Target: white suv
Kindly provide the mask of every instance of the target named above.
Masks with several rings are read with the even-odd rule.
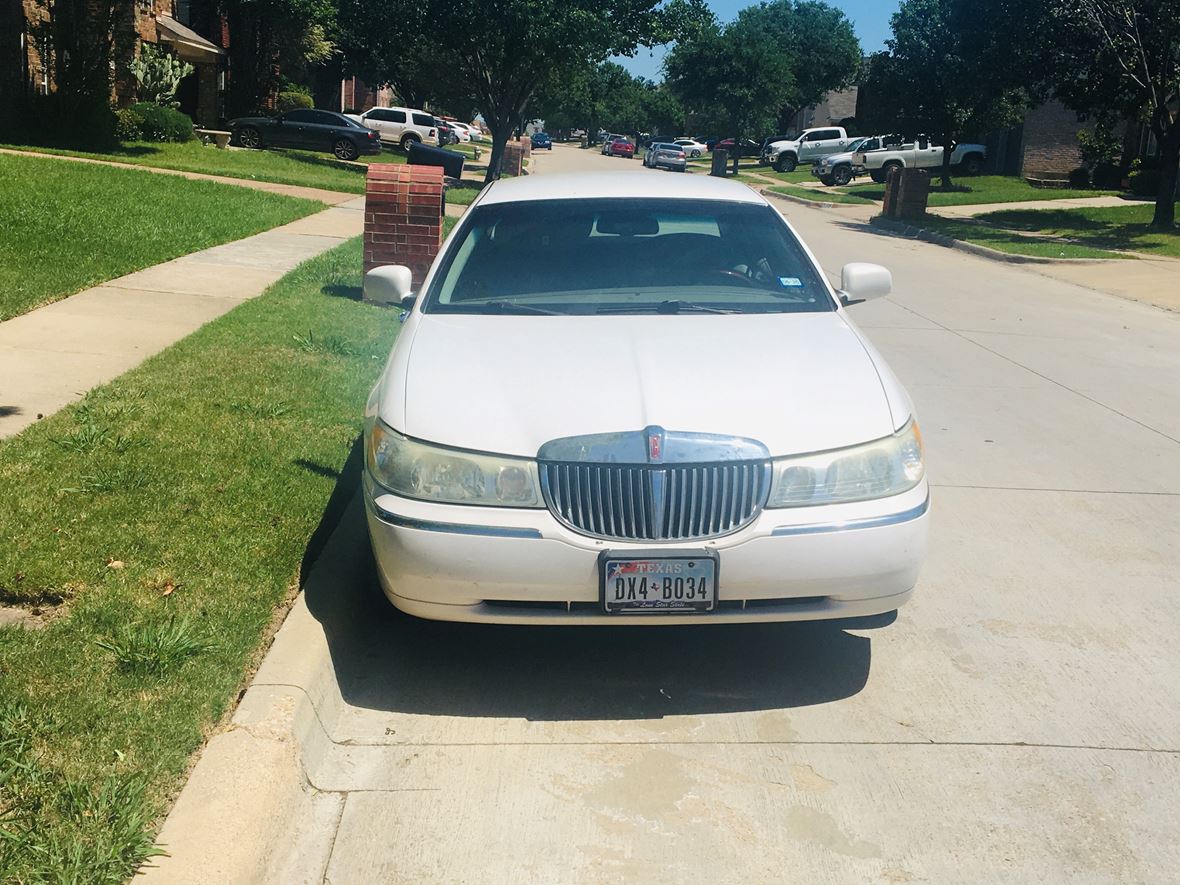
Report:
[[[359,115],[345,115],[367,127],[376,130],[380,135],[382,143],[395,144],[406,150],[413,141],[435,146],[439,144],[437,124],[434,117],[427,112],[417,109],[394,107],[387,108],[375,107]]]

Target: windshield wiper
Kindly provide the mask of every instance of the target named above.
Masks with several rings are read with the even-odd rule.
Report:
[[[694,313],[723,314],[735,314],[741,312],[733,309],[718,308],[683,300],[666,300],[656,304],[649,304],[629,306],[613,306],[599,308],[595,313],[602,314],[619,314],[645,312],[653,312],[663,314]]]
[[[488,314],[517,314],[540,315],[565,315],[558,312],[520,303],[501,301],[491,301],[481,305],[485,309],[481,312]]]

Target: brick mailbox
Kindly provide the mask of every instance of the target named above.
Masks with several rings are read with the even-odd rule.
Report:
[[[401,164],[370,164],[366,178],[363,269],[365,273],[380,265],[405,265],[411,269],[415,288],[420,286],[442,243],[442,222],[445,209],[442,167]]]
[[[920,219],[926,214],[930,185],[930,175],[925,169],[892,169],[887,180],[882,212],[887,217],[895,218]]]
[[[501,173],[518,177],[522,174],[523,168],[524,150],[519,141],[510,141],[505,144],[501,168]]]

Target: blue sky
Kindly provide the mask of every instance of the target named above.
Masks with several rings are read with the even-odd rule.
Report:
[[[883,48],[884,41],[889,35],[889,19],[899,6],[899,0],[826,0],[832,5],[842,9],[853,23],[863,49],[867,53]],[[661,47],[653,50],[640,49],[635,58],[622,58],[616,59],[632,73],[656,80],[662,79],[661,64],[665,52]],[[755,0],[709,0],[709,5],[721,21],[731,21],[740,9],[752,4]]]

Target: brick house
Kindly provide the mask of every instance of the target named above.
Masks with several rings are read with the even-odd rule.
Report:
[[[833,125],[840,125],[842,121],[856,116],[859,93],[859,87],[853,86],[845,90],[828,92],[817,105],[801,109],[794,116],[786,134],[797,134],[805,129]]]
[[[214,126],[222,116],[221,101],[225,83],[225,48],[228,44],[228,34],[213,0],[128,0],[129,6],[115,27],[126,31],[114,35],[114,52],[132,53],[126,57],[113,59],[116,75],[112,84],[112,101],[120,107],[134,103],[136,83],[129,73],[130,60],[143,43],[154,43],[171,48],[179,58],[193,65],[195,71],[181,83],[177,95],[182,110],[201,125]],[[53,90],[52,71],[35,39],[36,25],[48,18],[49,12],[43,0],[18,0],[24,15],[17,23],[17,39],[4,47],[7,51],[3,62],[7,80],[20,83],[27,92],[47,94]],[[12,58],[14,47],[19,54]]]

